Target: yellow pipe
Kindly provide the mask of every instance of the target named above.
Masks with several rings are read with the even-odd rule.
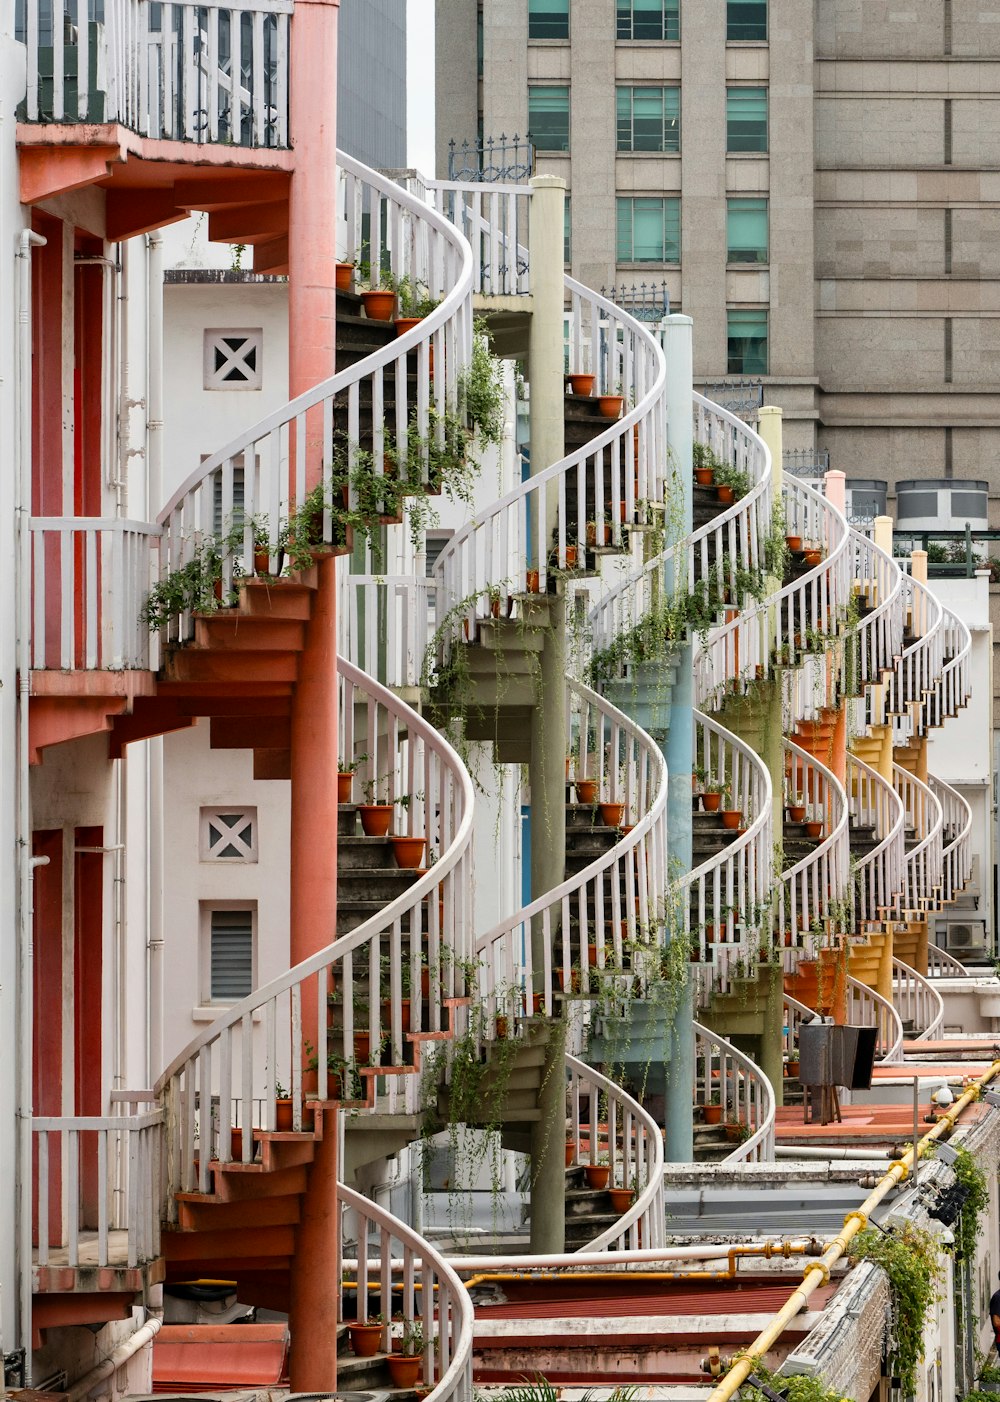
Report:
[[[756,1360],[770,1349],[820,1285],[829,1282],[831,1268],[842,1258],[854,1237],[867,1226],[869,1216],[889,1192],[909,1175],[914,1152],[912,1145],[900,1159],[895,1161],[861,1206],[845,1216],[842,1230],[830,1243],[821,1257],[804,1268],[804,1279],[766,1329],[762,1331],[708,1397],[707,1402],[727,1402],[753,1371]],[[922,1158],[929,1147],[954,1126],[960,1113],[980,1097],[981,1090],[1000,1073],[1000,1061],[995,1061],[989,1070],[970,1087],[921,1139],[917,1146],[917,1159]]]

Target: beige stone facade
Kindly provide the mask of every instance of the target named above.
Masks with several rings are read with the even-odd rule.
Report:
[[[856,478],[990,477],[992,525],[1000,524],[992,486],[1000,429],[1000,11],[981,0],[768,0],[768,41],[727,42],[727,0],[680,0],[680,41],[617,41],[615,0],[569,0],[569,39],[528,39],[529,0],[482,0],[483,76],[476,74],[476,0],[436,0],[439,171],[446,173],[448,139],[475,139],[479,120],[486,135],[526,131],[529,85],[569,86],[569,152],[539,155],[538,169],[566,177],[571,199],[571,271],[592,286],[666,281],[673,307],[695,318],[695,376],[714,381],[727,374],[727,309],[767,309],[769,363],[765,398],[784,407],[786,447],[830,450],[831,465]],[[680,87],[680,152],[625,154],[616,150],[615,85]],[[680,199],[680,263],[652,265],[616,261],[616,198],[647,195]],[[768,262],[727,265],[727,196],[765,197],[768,202]],[[727,153],[726,85],[768,89],[768,152]]]

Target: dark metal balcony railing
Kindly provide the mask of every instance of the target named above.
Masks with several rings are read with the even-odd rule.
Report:
[[[452,138],[448,146],[448,177],[450,181],[520,184],[526,182],[534,173],[534,147],[529,133],[524,138],[517,135],[481,138],[473,142],[463,141],[459,146]]]
[[[656,323],[670,314],[670,296],[666,281],[643,283],[608,287],[600,287],[601,294],[628,312],[639,321]]]
[[[238,5],[206,0],[196,4],[178,0],[18,0],[14,33],[27,48],[27,91],[17,113],[20,120],[33,123],[120,123],[146,137],[249,147],[288,147],[288,83],[291,0],[239,0]]]

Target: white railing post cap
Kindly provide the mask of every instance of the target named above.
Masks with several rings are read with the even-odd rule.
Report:
[[[551,174],[537,174],[530,177],[528,183],[533,191],[560,189],[564,192],[567,188],[567,183],[564,177]]]

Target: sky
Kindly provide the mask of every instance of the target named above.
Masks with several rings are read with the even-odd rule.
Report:
[[[435,175],[434,162],[434,0],[406,0],[407,14],[407,129],[408,165],[415,168],[428,177]]]

